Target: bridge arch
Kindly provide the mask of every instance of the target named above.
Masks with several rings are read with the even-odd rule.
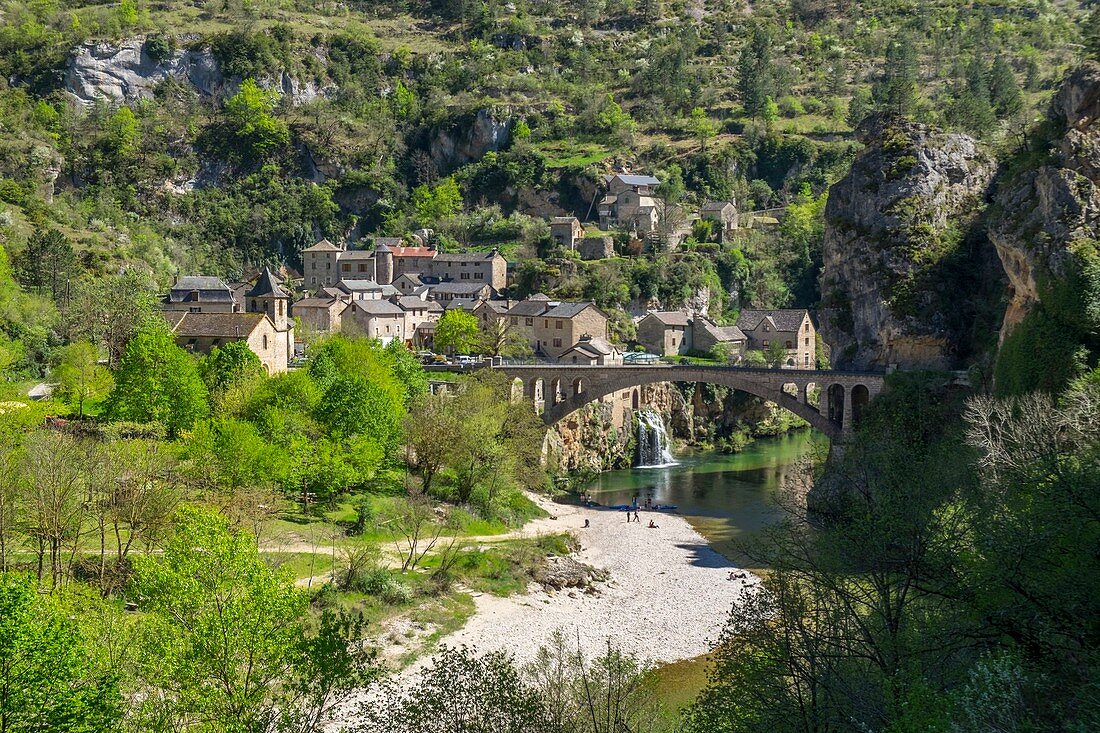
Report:
[[[641,386],[663,382],[700,382],[726,386],[768,400],[806,420],[810,425],[832,438],[838,438],[852,430],[865,405],[885,388],[883,376],[872,373],[689,365],[619,366],[516,365],[494,367],[530,386],[537,410],[540,406],[535,384],[551,393],[541,395],[542,416],[546,425],[552,425],[587,404],[611,394],[621,393],[635,410],[641,406]],[[853,408],[853,398],[860,403],[858,417]]]

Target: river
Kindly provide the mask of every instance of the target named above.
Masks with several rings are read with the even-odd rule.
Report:
[[[757,440],[740,453],[728,455],[709,451],[678,452],[675,456],[677,465],[658,468],[634,468],[601,474],[588,488],[594,499],[604,505],[629,504],[636,495],[641,505],[647,496],[655,503],[676,505],[679,511],[716,549],[737,565],[752,565],[739,548],[782,517],[777,502],[780,489],[787,475],[799,461],[813,449],[815,434],[807,430],[776,437]]]

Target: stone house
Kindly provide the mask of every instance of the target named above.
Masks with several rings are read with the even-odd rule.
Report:
[[[387,284],[404,274],[412,274],[417,275],[430,274],[430,266],[437,253],[434,248],[423,246],[399,246],[391,247],[387,245],[378,245],[377,249],[384,251],[388,250],[388,254],[392,259],[392,267],[389,279],[385,278],[380,270],[380,282]]]
[[[720,343],[728,346],[730,355],[735,362],[739,362],[745,351],[748,337],[736,326],[721,326],[711,319],[705,316],[697,315],[691,320],[690,335],[692,350],[696,353],[709,356]]]
[[[690,320],[686,312],[680,311],[650,311],[637,323],[637,340],[651,353],[666,356],[688,353],[692,350]]]
[[[280,333],[265,313],[224,313],[170,312],[165,314],[177,345],[192,353],[209,354],[213,348],[237,341],[244,341],[251,351],[256,354],[268,374],[287,372],[290,355],[293,354],[291,341],[289,349],[286,333]]]
[[[277,353],[286,355],[287,362],[283,364],[281,371],[286,369],[290,358],[294,353],[294,324],[290,317],[290,295],[283,287],[278,277],[269,269],[265,268],[254,286],[244,294],[245,310],[250,313],[264,313],[273,325],[278,337],[282,341]]]
[[[348,300],[376,300],[394,297],[400,294],[398,290],[391,285],[384,285],[368,279],[354,279],[352,280],[341,280],[336,287]]]
[[[587,261],[604,259],[615,256],[613,237],[607,236],[599,236],[597,237],[587,237],[581,240],[577,247],[581,259]]]
[[[298,324],[302,325],[315,332],[334,332],[340,330],[342,314],[349,306],[350,301],[330,296],[317,296],[300,300],[292,304],[291,313]]]
[[[386,345],[395,340],[406,342],[405,322],[406,318],[405,310],[389,300],[379,299],[377,300],[355,300],[345,313],[343,319],[344,325],[350,321],[365,337],[377,339]]]
[[[178,279],[162,302],[161,307],[162,311],[170,311],[200,313],[231,313],[244,310],[231,287],[220,278],[204,276],[185,276]]]
[[[375,251],[357,250],[345,250],[338,256],[339,274],[339,279],[343,281],[358,280],[369,280],[378,282],[377,260]]]
[[[404,337],[407,345],[415,345],[417,333],[425,323],[436,323],[442,315],[444,310],[438,302],[428,301],[416,296],[398,296],[392,300],[404,313]]]
[[[490,252],[475,252],[448,254],[438,253],[429,264],[427,270],[423,272],[442,281],[485,283],[493,290],[498,292],[504,290],[507,284],[507,261],[495,249]]]
[[[549,308],[539,316],[534,317],[534,342],[530,345],[536,354],[556,358],[569,349],[584,336],[606,340],[608,336],[608,317],[590,301],[580,302],[551,302]]]
[[[394,280],[392,284],[402,295],[416,295],[425,285],[419,275],[411,274],[406,273],[402,275]]]
[[[700,215],[702,219],[712,220],[717,223],[720,236],[729,231],[738,228],[738,211],[735,205],[728,201],[717,201],[715,202],[707,202],[701,207]]]
[[[632,231],[643,234],[656,230],[659,218],[658,204],[655,189],[661,183],[655,177],[644,175],[618,174],[607,179],[607,193],[598,204],[599,228],[604,231],[620,226]]]
[[[545,294],[537,293],[524,300],[517,303],[507,310],[504,315],[508,320],[509,328],[524,338],[534,348],[535,342],[535,319],[551,308],[551,301]]]
[[[302,250],[303,270],[303,282],[305,287],[310,289],[334,285],[340,281],[339,268],[339,258],[344,250],[325,238],[311,246]]]
[[[808,311],[804,309],[781,309],[777,310],[750,310],[742,311],[736,324],[747,338],[746,348],[752,350],[768,351],[776,341],[782,344],[788,353],[783,365],[789,368],[812,369],[816,367],[816,331]]]
[[[578,218],[574,216],[567,216],[565,217],[553,217],[550,221],[550,225],[551,238],[558,244],[572,250],[576,247],[578,241],[584,237],[584,230]]]
[[[590,366],[600,366],[622,364],[622,353],[604,339],[584,335],[571,347],[558,357],[558,362],[564,364]]]

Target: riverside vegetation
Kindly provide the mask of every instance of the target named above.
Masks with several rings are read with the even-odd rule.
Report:
[[[632,336],[627,306],[700,302],[722,322],[744,307],[814,306],[835,296],[819,292],[828,187],[844,176],[859,149],[851,130],[869,113],[903,116],[974,135],[1009,177],[1051,166],[1064,125],[1034,119],[1069,66],[1100,54],[1100,12],[1072,3],[998,6],[885,2],[742,4],[659,2],[353,4],[6,2],[0,17],[0,637],[0,731],[318,731],[337,701],[384,676],[383,660],[405,662],[471,613],[470,591],[522,591],[546,555],[569,552],[567,537],[483,542],[541,513],[524,492],[547,489],[536,419],[490,378],[465,379],[451,396],[429,396],[424,372],[405,349],[341,335],[313,342],[306,368],[269,378],[249,350],[230,344],[199,360],[176,346],[154,312],[154,293],[180,271],[230,275],[298,257],[316,239],[434,228],[442,248],[501,247],[516,263],[516,292],[590,298],[612,313],[615,337]],[[800,506],[751,553],[771,569],[760,591],[733,609],[701,694],[682,711],[663,708],[651,673],[613,648],[591,660],[560,638],[529,667],[469,649],[442,652],[414,686],[383,692],[389,715],[365,706],[363,730],[652,731],[1088,731],[1100,727],[1097,627],[1100,454],[1100,295],[1095,240],[1075,239],[1069,263],[1038,271],[1043,300],[997,348],[993,325],[966,338],[975,394],[965,396],[944,374],[896,375],[845,450],[816,477],[813,520]],[[661,175],[665,230],[682,222],[681,209],[706,199],[735,199],[743,210],[783,208],[779,227],[747,230],[721,243],[701,224],[679,251],[640,251],[619,231],[615,258],[585,264],[552,245],[541,215],[553,206],[584,213],[599,175],[617,161]],[[66,72],[76,47],[89,40],[136,44],[151,63],[175,63],[188,53],[212,63],[210,88],[168,77],[141,98],[74,104]],[[397,617],[428,628],[421,649],[379,633]],[[59,386],[50,402],[25,400],[26,389],[44,377]],[[939,266],[943,238],[907,255]],[[1072,189],[1085,197],[1095,168],[1078,163]],[[889,176],[903,176],[919,162],[899,147]],[[978,270],[957,267],[948,283],[968,283]]]

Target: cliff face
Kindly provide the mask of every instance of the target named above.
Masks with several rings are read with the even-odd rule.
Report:
[[[1049,113],[1021,153],[1008,166],[998,185],[990,217],[989,233],[1010,282],[1011,298],[1000,333],[1002,346],[997,369],[998,386],[1012,392],[1036,387],[1053,388],[1073,371],[1081,346],[1096,351],[1100,320],[1100,256],[1097,251],[1100,234],[1100,98],[1100,64],[1088,63],[1071,72],[1053,99]],[[1045,369],[1050,378],[1037,373]]]
[[[899,366],[913,368],[949,368],[957,358],[968,324],[960,289],[960,273],[985,269],[984,259],[993,259],[970,235],[983,210],[987,190],[994,173],[994,163],[968,135],[947,134],[903,120],[873,116],[856,133],[867,148],[857,157],[848,175],[831,188],[826,209],[820,325],[825,341],[833,347],[833,363],[839,367]]]

